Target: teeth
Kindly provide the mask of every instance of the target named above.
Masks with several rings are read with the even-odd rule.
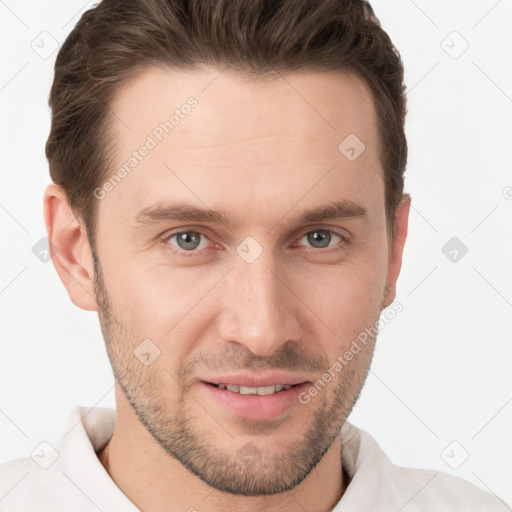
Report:
[[[260,388],[252,387],[240,386],[239,390],[240,394],[246,394],[244,395],[251,394],[258,394],[258,389]]]
[[[285,390],[289,389],[293,386],[289,385],[277,385],[258,387],[253,387],[241,386],[229,384],[218,384],[217,388],[230,391],[245,395],[258,395],[262,396],[269,395]]]
[[[264,386],[266,387],[261,387],[257,388],[257,394],[261,396],[273,394],[278,391],[280,391],[281,386]]]

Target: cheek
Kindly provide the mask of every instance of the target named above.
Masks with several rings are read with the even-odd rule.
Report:
[[[161,351],[155,366],[167,369],[173,373],[190,356],[202,334],[213,321],[209,313],[214,307],[208,292],[219,279],[214,271],[200,276],[191,269],[169,269],[161,266],[135,272],[128,272],[116,290],[116,296],[112,298],[121,321],[130,333],[133,345],[132,350],[143,340],[150,339]]]
[[[152,326],[152,330],[157,331],[162,335],[191,310],[194,306],[208,290],[207,283],[188,269],[172,269],[159,266],[148,268],[138,266],[131,271],[126,271],[118,289],[118,303],[122,309],[134,322],[136,318],[141,326]],[[165,331],[159,332],[166,327]]]
[[[367,327],[375,324],[380,314],[380,307],[384,291],[385,281],[385,270],[374,265],[358,263],[354,264],[346,264],[336,268],[324,269],[313,276],[301,276],[302,285],[297,287],[297,295],[302,298],[311,312],[311,321],[320,328],[317,334],[319,341],[323,339],[325,344],[324,351],[334,360],[337,354],[345,351],[347,346]]]

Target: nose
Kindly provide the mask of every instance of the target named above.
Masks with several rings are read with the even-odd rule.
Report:
[[[258,356],[266,357],[277,351],[285,343],[290,340],[299,340],[301,336],[299,309],[301,302],[293,293],[282,266],[276,265],[275,259],[264,251],[255,262],[249,263],[242,260],[236,261],[224,284],[222,302],[223,308],[219,325],[221,339],[227,342],[235,342],[245,346]]]

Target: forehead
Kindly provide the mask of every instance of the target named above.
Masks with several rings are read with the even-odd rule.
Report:
[[[211,68],[191,71],[152,68],[121,86],[111,106],[116,152],[112,176],[124,168],[100,205],[100,209],[116,211],[117,216],[132,220],[137,212],[153,203],[177,198],[224,210],[225,203],[242,212],[262,215],[264,209],[272,216],[272,222],[294,204],[304,207],[341,198],[356,200],[361,197],[366,200],[369,211],[383,207],[383,187],[375,109],[371,92],[361,79],[349,73],[304,71],[279,75],[267,80],[254,79]]]
[[[297,71],[293,73],[279,73],[255,78],[233,74],[229,71],[205,67],[200,70],[190,71],[170,69],[150,68],[124,83],[118,90],[111,107],[114,129],[129,142],[131,128],[144,129],[149,133],[154,126],[155,121],[164,121],[190,97],[196,98],[200,108],[194,109],[194,123],[183,123],[176,132],[187,133],[190,142],[194,142],[193,137],[197,132],[203,144],[215,144],[219,137],[266,134],[279,126],[290,128],[289,123],[296,126],[289,136],[301,135],[307,121],[309,132],[325,135],[335,131],[338,138],[348,131],[364,136],[373,128],[376,118],[371,91],[363,80],[352,73],[337,71]],[[217,129],[198,133],[195,128],[198,123],[210,124],[214,122]]]

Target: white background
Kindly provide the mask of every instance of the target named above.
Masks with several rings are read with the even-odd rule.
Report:
[[[407,132],[410,152],[405,189],[413,196],[410,222],[397,298],[405,309],[381,331],[371,372],[361,397],[349,421],[370,432],[396,464],[436,469],[458,475],[512,503],[512,346],[511,342],[512,298],[512,169],[509,156],[512,143],[512,1],[373,0],[372,6],[404,59],[408,89]],[[51,263],[41,263],[31,249],[45,234],[42,212],[42,195],[50,177],[44,151],[50,121],[47,103],[55,55],[37,55],[62,43],[82,12],[94,3],[77,0],[36,2],[7,0],[0,2],[1,65],[0,70],[0,150],[1,158],[0,221],[2,237],[0,280],[1,349],[0,358],[0,461],[29,454],[42,440],[57,444],[68,414],[76,404],[114,407],[113,380],[96,314],[83,311],[72,304]],[[468,247],[468,253],[454,263],[441,250],[453,236]],[[450,468],[462,461],[467,451],[469,458],[457,469]],[[459,56],[465,42],[470,46]]]

